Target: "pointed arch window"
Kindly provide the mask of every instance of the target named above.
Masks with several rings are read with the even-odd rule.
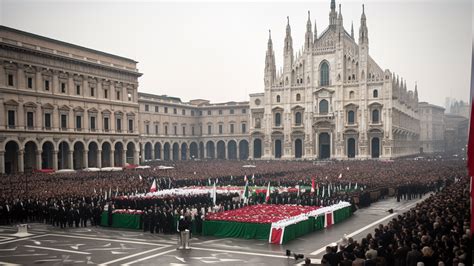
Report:
[[[328,86],[329,84],[329,66],[327,62],[323,62],[321,65],[320,70],[320,86]]]
[[[298,92],[298,94],[296,94],[296,101],[301,101],[301,96]]]
[[[376,109],[372,111],[372,123],[379,123],[379,110]]]
[[[280,99],[281,99],[279,94],[278,96],[277,94],[276,101],[278,103],[280,103]]]
[[[328,101],[324,99],[319,102],[319,113],[322,114],[327,114],[328,112]]]
[[[302,122],[302,116],[301,112],[296,112],[295,115],[295,124],[296,126],[300,126]]]
[[[373,93],[373,98],[378,98],[378,90],[374,90]]]
[[[275,116],[275,126],[278,127],[281,125],[281,115],[280,113],[276,113]]]
[[[350,124],[351,125],[355,123],[355,112],[351,110],[351,111],[348,112],[348,122],[347,120],[348,124]]]

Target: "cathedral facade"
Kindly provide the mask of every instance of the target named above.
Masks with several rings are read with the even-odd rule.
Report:
[[[387,69],[382,69],[369,54],[369,35],[363,5],[358,39],[356,41],[353,26],[350,33],[344,29],[341,8],[336,13],[336,3],[332,0],[330,5],[329,26],[318,35],[316,23],[313,30],[309,12],[303,50],[294,53],[289,18],[284,39],[283,68],[277,72],[271,34],[269,38],[265,60],[264,81],[264,92],[250,95],[250,113],[251,117],[250,140],[253,157],[265,159],[305,159],[394,158],[419,153],[419,116],[417,112],[418,98],[417,88],[408,92],[406,82]]]

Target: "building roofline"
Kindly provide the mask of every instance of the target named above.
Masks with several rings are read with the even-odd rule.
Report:
[[[16,33],[43,40],[74,48],[84,50],[90,52],[97,53],[106,56],[112,57],[117,59],[124,60],[137,64],[139,62],[132,59],[112,54],[97,50],[78,45],[58,40],[28,32],[13,28],[2,25],[0,25],[0,30],[3,30]]]

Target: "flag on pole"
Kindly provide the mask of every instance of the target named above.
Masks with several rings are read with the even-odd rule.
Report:
[[[212,194],[213,204],[214,206],[216,203],[216,183],[214,182]]]
[[[300,196],[300,187],[301,186],[297,185],[295,187],[297,190],[297,198],[301,197]]]
[[[171,178],[168,179],[169,183],[169,189],[171,189]]]
[[[313,177],[312,179],[311,194],[314,194],[315,192],[315,181]]]
[[[218,178],[216,178],[216,183],[215,181],[216,185],[218,182]]]
[[[152,184],[150,188],[150,191],[148,192],[156,192],[157,190],[156,179],[154,179]]]
[[[139,175],[140,182],[141,180],[142,182],[142,178],[143,179],[141,175]]]
[[[322,192],[322,198],[326,197],[325,196],[325,188],[323,185]]]
[[[252,182],[256,181],[255,180],[255,177],[253,173],[252,175]]]
[[[118,185],[116,188],[116,193],[115,195],[117,198],[118,194]]]
[[[339,173],[341,174],[337,177],[340,179],[342,178],[342,173]]]
[[[332,190],[331,182],[328,189],[328,197],[331,197],[331,188]]]
[[[471,52],[471,75],[470,100],[471,110],[469,130],[467,153],[468,171],[470,179],[470,201],[471,215],[470,232],[472,237],[474,233],[474,197],[474,182],[473,178],[474,174],[474,123],[473,119],[474,109],[473,101],[474,95],[474,45]]]
[[[265,202],[268,203],[270,199],[270,181],[268,184],[265,200]]]
[[[210,179],[211,178],[208,178],[208,182],[209,186],[213,184],[212,183]]]
[[[111,187],[109,187],[109,191],[108,196],[110,199],[112,196]]]
[[[247,202],[248,204],[249,194],[248,182],[246,182],[243,195],[245,205]]]
[[[245,174],[244,176],[244,182],[247,182],[248,180],[247,176]]]
[[[353,189],[357,190],[358,186],[357,182],[356,181],[355,188]]]
[[[231,174],[231,179],[230,177],[231,181],[233,180],[233,176]]]

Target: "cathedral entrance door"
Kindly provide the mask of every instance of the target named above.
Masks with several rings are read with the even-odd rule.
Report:
[[[372,138],[371,143],[371,152],[372,158],[379,158],[380,154],[380,142],[379,138],[375,137],[376,138]]]
[[[356,154],[355,145],[355,139],[353,138],[349,138],[348,141],[347,152],[348,158],[355,158],[355,152]]]
[[[276,140],[275,143],[275,158],[281,158],[282,154],[281,140]]]
[[[323,133],[319,134],[319,158],[321,159],[325,159],[330,158],[330,135],[327,133]]]

